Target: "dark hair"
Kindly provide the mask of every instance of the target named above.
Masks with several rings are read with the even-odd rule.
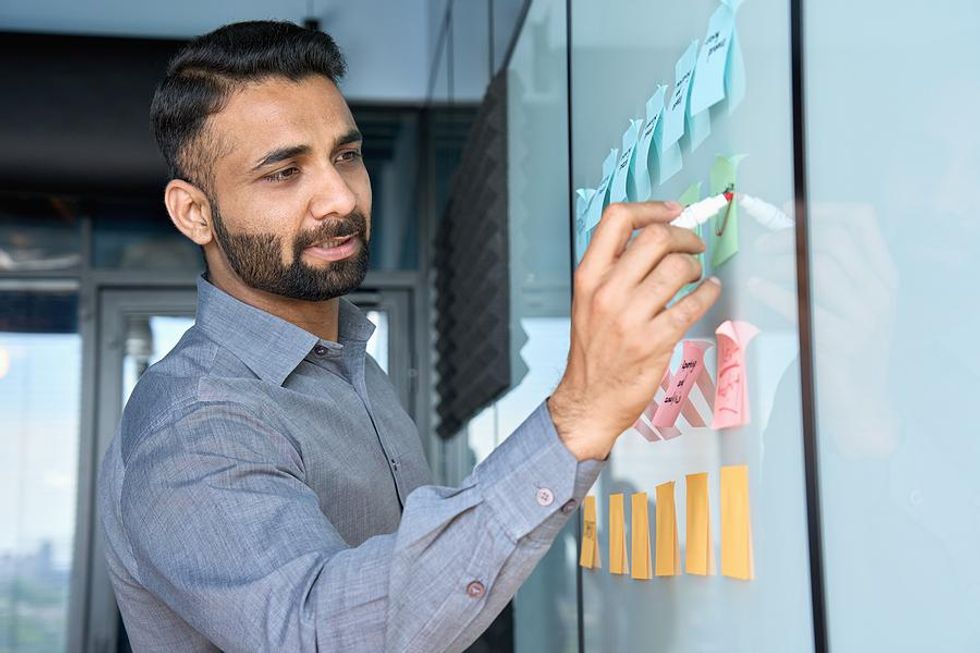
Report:
[[[156,89],[150,111],[155,137],[168,166],[170,177],[187,181],[201,188],[212,197],[213,164],[222,154],[225,145],[206,129],[209,116],[221,111],[232,93],[250,83],[276,76],[298,81],[310,75],[321,74],[336,84],[346,71],[345,59],[334,41],[328,34],[286,22],[272,21],[247,21],[227,25],[192,40],[169,61],[165,76]]]

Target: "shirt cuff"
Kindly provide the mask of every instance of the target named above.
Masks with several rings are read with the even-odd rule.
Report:
[[[605,465],[604,461],[590,460],[579,462],[559,438],[548,410],[546,402],[542,402],[520,426],[475,469],[475,476],[485,501],[497,517],[508,535],[515,542],[533,533],[535,539],[549,539],[554,537],[591,487]]]

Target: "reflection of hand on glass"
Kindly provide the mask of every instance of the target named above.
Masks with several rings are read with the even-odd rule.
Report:
[[[874,208],[866,204],[825,203],[811,206],[810,253],[815,355],[815,373],[822,425],[834,438],[842,453],[851,456],[887,456],[895,449],[898,437],[897,421],[888,399],[889,360],[893,336],[898,274],[879,229]],[[755,243],[757,253],[773,263],[766,268],[784,273],[770,278],[752,277],[749,282],[750,293],[794,323],[797,317],[797,300],[795,292],[795,231],[786,229],[761,236]]]

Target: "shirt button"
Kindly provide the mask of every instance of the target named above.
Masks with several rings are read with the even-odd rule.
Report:
[[[481,598],[485,593],[485,586],[481,582],[477,581],[472,581],[467,585],[466,592],[469,597],[474,598]]]
[[[544,507],[550,506],[554,501],[555,498],[553,492],[548,488],[542,487],[537,490],[536,497],[538,504]]]
[[[561,513],[567,514],[573,511],[578,505],[576,499],[571,499],[563,504],[561,508]]]
[[[325,346],[317,344],[314,348],[314,353],[318,356],[323,356],[327,354],[328,350]]]

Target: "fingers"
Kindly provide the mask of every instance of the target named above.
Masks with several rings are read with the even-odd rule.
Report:
[[[594,274],[601,274],[611,267],[625,249],[634,231],[655,224],[666,224],[678,216],[682,210],[680,205],[674,202],[640,202],[636,203],[613,203],[606,208],[588,249],[580,266]]]
[[[656,337],[667,341],[672,347],[683,338],[688,329],[705,315],[721,294],[721,283],[716,277],[711,277],[700,284],[698,288],[667,309],[663,311],[653,319],[653,325],[651,331]]]
[[[697,257],[687,254],[674,252],[666,255],[642,282],[639,287],[634,299],[637,312],[650,318],[660,312],[685,285],[700,280],[703,272],[701,264]]]
[[[634,287],[642,282],[667,257],[674,253],[685,255],[702,253],[706,248],[704,242],[690,229],[668,225],[654,224],[642,229],[635,239],[631,241],[616,263],[612,273],[618,281],[630,287]],[[688,270],[686,266],[679,271],[686,275]],[[700,275],[694,279],[685,279],[684,283],[697,279]]]

